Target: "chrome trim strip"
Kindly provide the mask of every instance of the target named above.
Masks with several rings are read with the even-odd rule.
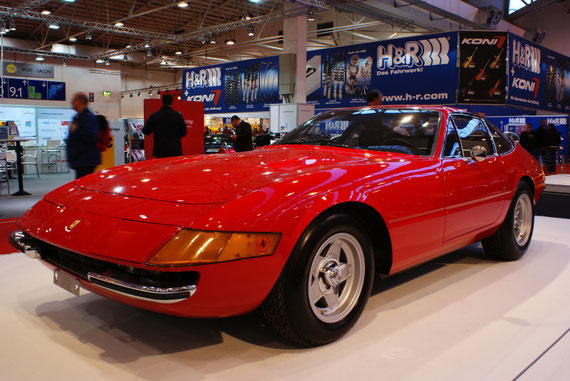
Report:
[[[95,273],[89,272],[87,275],[89,282],[93,285],[104,289],[108,291],[132,298],[147,301],[164,304],[173,304],[190,298],[196,292],[196,285],[191,285],[169,288],[162,288],[145,286],[119,280]]]
[[[25,241],[30,241],[31,237],[27,234],[21,230],[17,230],[10,234],[10,241],[14,247],[22,252],[27,256],[33,259],[41,259],[40,253],[33,247]]]

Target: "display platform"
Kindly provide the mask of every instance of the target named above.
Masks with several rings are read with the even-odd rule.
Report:
[[[570,194],[570,174],[559,174],[555,175],[546,176],[545,181],[546,185],[545,192],[558,193]]]
[[[3,380],[59,380],[63,379],[102,380],[330,380],[344,379],[365,380],[515,380],[565,380],[570,376],[570,265],[570,220],[537,216],[533,242],[525,256],[519,261],[506,263],[489,260],[479,245],[471,246],[386,280],[377,280],[370,301],[357,325],[340,341],[319,348],[299,349],[285,345],[272,335],[255,315],[219,320],[195,320],[161,315],[132,308],[89,293],[75,297],[53,284],[50,270],[21,254],[0,255],[0,322],[2,342],[0,349],[0,366]]]

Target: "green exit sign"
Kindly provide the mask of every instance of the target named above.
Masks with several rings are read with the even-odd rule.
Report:
[[[111,91],[103,91],[103,95],[106,97],[110,97],[111,95]]]

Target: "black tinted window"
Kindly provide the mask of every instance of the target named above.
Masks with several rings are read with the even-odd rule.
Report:
[[[503,154],[511,151],[514,147],[512,141],[506,136],[494,125],[488,121],[485,121],[488,127],[495,144],[496,149],[498,154]]]

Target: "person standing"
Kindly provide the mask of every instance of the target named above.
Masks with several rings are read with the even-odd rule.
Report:
[[[519,142],[522,147],[531,154],[535,155],[534,154],[535,147],[535,139],[531,124],[527,123],[525,127],[527,129],[521,133]]]
[[[97,146],[97,142],[99,134],[99,123],[97,117],[88,107],[88,98],[85,93],[79,92],[74,95],[71,101],[72,108],[77,112],[73,119],[69,128],[69,133],[66,144],[67,148],[67,156],[70,167],[76,171],[76,179],[84,176],[93,173],[97,165],[101,164],[101,154]]]
[[[548,167],[548,172],[556,172],[556,160],[559,148],[561,141],[561,137],[559,132],[555,128],[554,124],[550,123],[547,130],[545,134],[545,138],[546,152],[545,160]]]
[[[253,150],[252,132],[252,128],[250,124],[246,122],[241,120],[237,115],[231,116],[231,123],[235,130],[235,134],[231,136],[234,141],[234,147],[233,147],[236,152],[248,151]]]
[[[542,119],[540,125],[534,134],[535,140],[535,155],[536,159],[542,163],[541,158],[542,156],[542,160],[546,160],[546,140],[545,142],[546,134],[546,120]]]
[[[367,102],[368,106],[374,106],[381,105],[382,103],[382,94],[380,91],[376,90],[371,90],[367,95]]]
[[[142,130],[145,135],[153,134],[153,155],[159,158],[173,157],[182,155],[182,148],[181,139],[186,135],[187,131],[186,124],[182,115],[171,107],[174,98],[168,94],[162,96],[162,108],[149,116]]]

